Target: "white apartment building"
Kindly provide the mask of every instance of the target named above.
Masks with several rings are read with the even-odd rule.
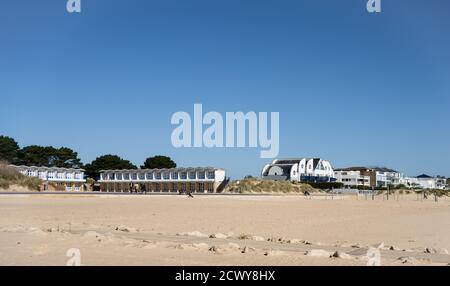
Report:
[[[401,184],[404,175],[397,171],[391,169],[385,168],[373,168],[373,169],[376,173],[376,186],[379,187],[397,186]]]
[[[9,165],[19,171],[22,174],[31,177],[35,177],[41,179],[43,183],[40,190],[47,191],[84,191],[84,184],[86,181],[84,178],[84,170],[82,169],[63,168],[51,167],[23,166]]]
[[[406,186],[411,188],[430,189],[445,189],[447,186],[446,178],[442,177],[432,177],[425,174],[415,177],[406,177],[403,181]]]
[[[358,167],[350,167],[343,169],[337,169],[335,174],[337,181],[342,183],[348,187],[366,187],[387,188],[388,186],[393,187],[402,184],[403,174],[391,169],[375,167],[376,168]]]
[[[371,187],[371,176],[368,175],[363,173],[363,171],[359,170],[336,170],[335,173],[336,182],[340,182],[343,183],[344,187]]]

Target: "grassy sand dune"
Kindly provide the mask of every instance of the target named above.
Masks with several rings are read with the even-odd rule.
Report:
[[[248,194],[278,193],[281,194],[299,194],[303,195],[307,192],[311,193],[320,191],[316,189],[307,184],[294,183],[289,181],[283,181],[263,180],[251,178],[238,181],[234,181],[228,184],[223,193]]]
[[[15,190],[20,191],[35,191],[39,190],[39,188],[42,182],[40,179],[32,177],[28,177],[18,172],[16,169],[9,166],[5,163],[0,163],[0,190],[4,190],[13,191]]]

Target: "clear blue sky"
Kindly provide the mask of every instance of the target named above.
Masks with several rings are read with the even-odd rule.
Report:
[[[280,111],[280,157],[314,156],[329,159],[335,167],[358,165],[381,165],[398,169],[410,175],[423,174],[450,176],[449,119],[450,95],[450,0],[382,0],[383,13],[375,15],[365,11],[366,0],[331,1],[327,0],[82,0],[82,14],[67,14],[64,0],[3,0],[0,9],[0,134],[13,137],[23,146],[34,144],[72,147],[86,163],[106,153],[117,154],[139,165],[150,155],[165,154],[174,158],[180,166],[200,166],[211,165],[225,168],[234,179],[248,174],[258,175],[263,165],[271,160],[259,159],[259,149],[175,149],[169,140],[173,127],[169,119],[175,111],[193,112],[193,103],[202,103],[204,111],[269,111]]]

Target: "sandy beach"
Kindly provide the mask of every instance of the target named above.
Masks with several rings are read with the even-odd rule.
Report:
[[[382,265],[448,265],[450,261],[450,199],[420,200],[414,195],[397,198],[393,197],[388,201],[378,197],[373,201],[364,197],[317,197],[309,198],[298,196],[196,196],[193,200],[183,196],[135,195],[116,196],[112,195],[0,195],[0,265],[67,265],[67,251],[73,248],[81,250],[81,265],[299,265],[366,265],[368,261],[367,251],[374,248],[380,251]]]

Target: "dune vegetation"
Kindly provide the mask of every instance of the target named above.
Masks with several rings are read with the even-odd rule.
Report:
[[[24,175],[19,172],[14,168],[9,166],[4,162],[0,162],[0,189],[8,189],[12,186],[16,185],[34,191],[38,191],[42,182],[40,179],[33,177],[28,177]]]
[[[246,179],[237,181],[233,181],[228,184],[224,190],[224,193],[249,194],[277,193],[294,194],[302,194],[315,192],[320,191],[307,184],[294,183],[289,181],[282,181],[264,180],[252,178],[248,178]]]

